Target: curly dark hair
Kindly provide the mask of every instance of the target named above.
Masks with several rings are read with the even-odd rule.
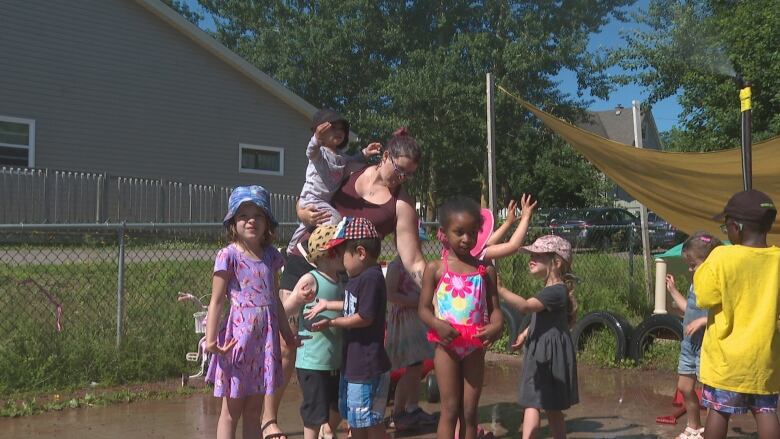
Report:
[[[481,213],[481,207],[477,202],[470,198],[462,196],[457,196],[446,201],[439,209],[439,217],[442,230],[446,230],[450,225],[452,220],[452,216],[457,213],[466,213],[471,215],[477,221],[478,227],[482,228],[483,220]]]

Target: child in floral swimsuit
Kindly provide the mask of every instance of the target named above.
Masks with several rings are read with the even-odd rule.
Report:
[[[483,223],[479,205],[469,198],[456,198],[445,203],[440,212],[441,224],[439,236],[444,245],[441,260],[429,262],[424,273],[418,311],[422,320],[429,327],[429,339],[436,342],[434,364],[441,394],[441,412],[437,433],[438,439],[450,439],[454,437],[457,421],[461,420],[460,429],[465,437],[477,437],[478,405],[483,380],[485,347],[489,346],[501,333],[503,326],[503,318],[498,304],[495,268],[488,263],[475,258],[471,253],[477,242],[477,235]]]

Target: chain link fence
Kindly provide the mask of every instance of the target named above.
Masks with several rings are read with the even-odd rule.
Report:
[[[220,224],[140,224],[53,225],[0,225],[0,329],[5,336],[0,341],[0,394],[6,395],[21,391],[80,386],[88,383],[113,384],[171,378],[193,367],[185,362],[185,353],[195,350],[200,335],[194,333],[193,313],[200,310],[190,303],[177,303],[177,292],[188,292],[200,297],[210,293],[212,268],[217,250],[226,244],[224,230]],[[601,309],[615,311],[636,322],[652,309],[645,293],[643,266],[633,227],[603,228],[610,235],[609,243],[605,240],[574,239],[574,270],[582,280],[576,291],[581,313]],[[497,261],[500,279],[509,289],[530,297],[540,289],[541,283],[528,275],[527,256],[519,254]],[[437,224],[427,222],[424,226],[430,239],[423,242],[423,254],[430,260],[441,256],[441,243],[435,240]],[[277,232],[277,245],[283,247],[297,224],[283,222]],[[397,256],[391,235],[385,240],[381,260],[387,262]],[[527,242],[540,235],[556,231],[543,227],[532,227]]]

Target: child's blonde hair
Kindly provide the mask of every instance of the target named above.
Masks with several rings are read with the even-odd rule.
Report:
[[[682,250],[683,254],[687,254],[703,262],[715,247],[722,245],[722,242],[717,238],[707,232],[699,231],[689,237],[683,244]]]
[[[578,308],[578,304],[574,295],[574,291],[576,284],[579,279],[572,270],[570,263],[560,256],[556,254],[553,254],[553,258],[558,258],[561,263],[561,269],[559,274],[565,285],[568,293],[567,306],[567,319],[570,327],[576,323],[576,319]]]

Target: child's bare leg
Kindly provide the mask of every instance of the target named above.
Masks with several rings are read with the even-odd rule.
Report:
[[[705,439],[722,439],[727,437],[728,425],[730,417],[730,414],[721,412],[711,409],[710,409],[707,416],[704,434],[703,435]]]
[[[296,348],[291,348],[287,346],[283,338],[280,336],[280,341],[283,378],[281,385],[275,389],[274,394],[265,394],[263,406],[261,426],[266,424],[268,421],[276,419],[283,395],[295,369],[296,354],[297,352]],[[265,435],[282,432],[279,426],[275,423],[268,426],[264,432]],[[279,294],[283,299],[292,292],[286,290],[280,290]],[[289,324],[287,320],[283,320],[278,324]],[[293,333],[297,333],[297,327],[292,327]]]
[[[353,428],[351,430],[351,439],[385,439],[386,435],[384,423],[380,423],[371,427],[357,429]]]
[[[341,417],[338,411],[330,409],[329,418],[328,423],[323,425],[323,433],[333,435],[335,438],[338,428],[341,421]]]
[[[555,410],[551,411],[549,410],[545,410],[552,435],[554,439],[566,439],[566,433],[565,418],[563,412]]]
[[[538,429],[540,425],[540,410],[536,408],[526,408],[524,411],[523,423],[522,428],[522,439],[531,439],[535,437],[535,434]]]
[[[309,426],[304,425],[304,433],[303,435],[304,439],[316,439],[319,437],[320,429],[321,428],[317,428]]]
[[[766,412],[764,413],[758,413],[754,414],[757,426],[758,435],[760,439],[780,438],[780,423],[776,412]]]
[[[238,423],[244,409],[245,398],[231,398],[223,397],[221,410],[217,428],[217,439],[234,439]]]
[[[245,439],[258,439],[261,435],[261,417],[264,400],[264,395],[252,395],[245,398],[245,401],[242,416],[242,437]]]
[[[437,439],[453,439],[455,432],[455,428],[462,405],[463,379],[461,375],[461,366],[457,357],[449,352],[441,346],[437,345],[434,357],[434,363],[436,375],[439,384],[441,404],[441,412],[437,429]]]
[[[484,376],[484,361],[485,351],[481,349],[470,354],[461,361],[461,365],[463,373],[463,398],[461,430],[460,437],[467,439],[474,439],[477,437],[478,417],[478,407]]]
[[[684,397],[684,405],[687,415],[687,426],[696,429],[702,428],[700,412],[699,400],[695,390],[696,379],[695,375],[679,375],[678,382],[678,389]]]
[[[419,395],[420,377],[422,369],[422,364],[407,367],[405,373],[399,380],[396,386],[393,411],[393,415],[397,415],[402,414],[409,405],[416,406],[419,401]]]

